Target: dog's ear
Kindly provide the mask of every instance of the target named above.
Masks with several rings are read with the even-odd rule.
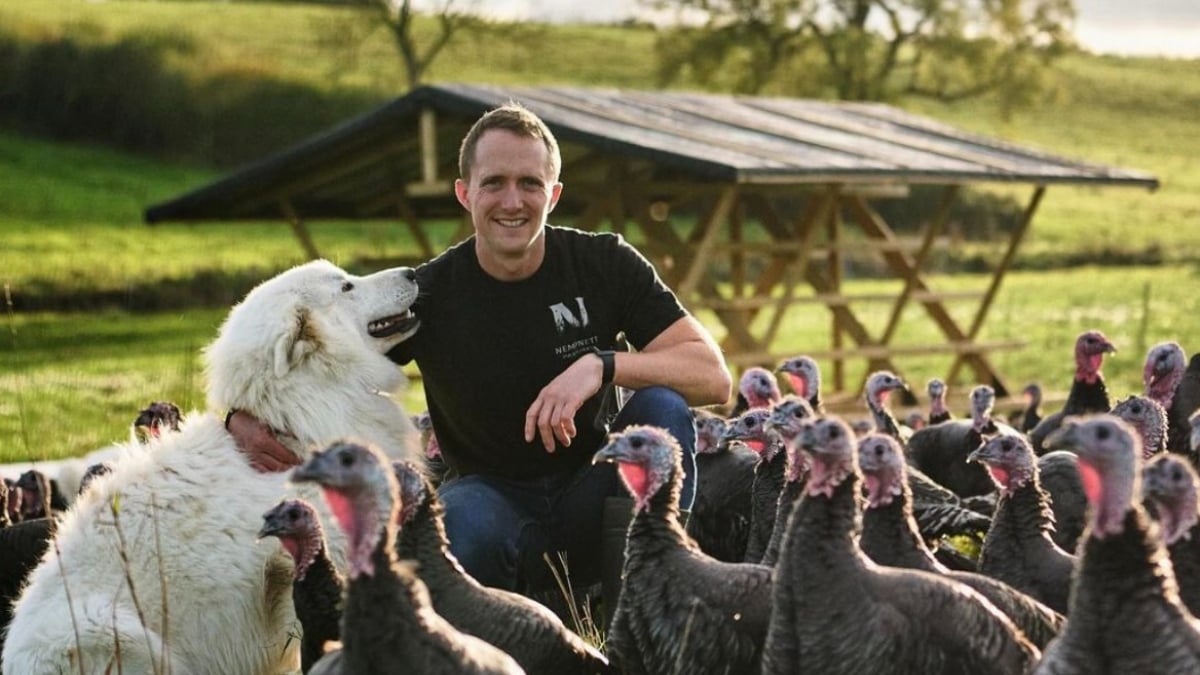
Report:
[[[310,354],[316,352],[319,347],[319,336],[312,319],[306,309],[299,309],[296,314],[295,320],[290,327],[291,329],[279,337],[275,344],[274,355],[274,369],[276,377],[283,377],[297,364]]]

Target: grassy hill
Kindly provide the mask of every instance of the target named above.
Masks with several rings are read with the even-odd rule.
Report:
[[[253,282],[303,259],[286,225],[252,223],[144,226],[142,208],[215,179],[223,170],[193,161],[165,161],[89,144],[52,142],[12,129],[0,132],[0,282],[10,299],[0,337],[0,459],[78,454],[120,437],[137,410],[152,398],[172,398],[186,408],[202,406],[199,348],[211,339],[227,307]],[[1176,338],[1191,352],[1199,348],[1191,336],[1200,333],[1200,308],[1194,296],[1200,217],[1200,138],[1194,132],[1195,111],[1200,108],[1200,69],[1197,62],[1076,55],[1063,61],[1052,94],[1036,106],[1007,118],[987,99],[950,106],[920,101],[899,101],[900,106],[969,129],[1066,155],[1154,172],[1164,184],[1161,190],[1050,188],[1020,259],[1027,264],[1157,258],[1165,264],[1132,268],[1079,266],[1048,273],[1029,271],[1010,276],[996,301],[984,340],[1025,339],[1031,348],[994,357],[1015,387],[1036,378],[1052,389],[1064,389],[1070,376],[1069,342],[1080,329],[1098,326],[1122,347],[1107,373],[1121,396],[1140,387],[1140,359],[1149,343]],[[200,87],[236,74],[251,83],[273,83],[278,115],[259,121],[283,147],[322,128],[305,119],[306,103],[322,97],[366,108],[401,93],[399,68],[387,40],[345,9],[268,3],[8,0],[0,5],[0,31],[31,41],[74,40],[100,44],[151,33],[187,48],[168,52],[159,66]],[[603,26],[521,26],[484,41],[453,43],[433,68],[432,80],[504,83],[567,83],[636,88],[653,88],[653,32],[646,28]],[[323,223],[313,231],[322,250],[340,265],[410,247],[403,229],[383,223]],[[828,321],[824,315],[783,328],[789,342],[817,349],[826,346]],[[88,298],[84,312],[21,312],[23,299],[34,297]],[[943,359],[904,363],[915,382],[946,369]],[[985,281],[976,275],[934,278],[937,288],[979,288]],[[886,307],[867,311],[867,321],[886,321]],[[880,282],[861,280],[857,289],[877,292]],[[406,397],[410,409],[420,407],[419,388]],[[304,103],[286,105],[295,91]]]

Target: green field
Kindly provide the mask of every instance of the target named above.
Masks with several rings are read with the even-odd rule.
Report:
[[[135,412],[153,398],[171,398],[186,408],[203,408],[200,350],[213,336],[226,310],[250,284],[304,259],[285,224],[239,223],[146,226],[140,221],[144,206],[195,188],[222,174],[210,167],[165,163],[97,147],[54,143],[0,130],[0,282],[13,300],[0,332],[0,461],[78,454],[124,436]],[[987,99],[950,106],[918,101],[896,102],[907,109],[979,132],[1075,157],[1150,171],[1163,182],[1157,193],[1125,188],[1050,188],[1019,260],[1053,266],[1064,260],[1155,253],[1161,266],[1121,267],[1083,266],[1011,273],[1001,291],[982,339],[1027,341],[1027,349],[992,356],[1011,387],[1036,379],[1052,391],[1065,392],[1071,375],[1070,342],[1081,329],[1102,328],[1121,348],[1105,370],[1115,395],[1140,391],[1140,361],[1150,343],[1175,338],[1190,352],[1200,350],[1200,302],[1196,299],[1200,212],[1200,136],[1195,131],[1195,111],[1200,109],[1200,62],[1074,55],[1062,62],[1051,97],[1007,119]],[[373,34],[351,55],[334,34],[363,29],[346,10],[300,5],[255,3],[8,0],[0,6],[0,25],[29,39],[47,39],[85,24],[95,40],[114,39],[129,32],[154,31],[191,36],[196,52],[172,66],[196,76],[238,70],[324,88],[359,86],[386,100],[401,90],[399,69],[382,34]],[[452,45],[433,70],[432,79],[527,84],[567,83],[652,88],[653,34],[648,28],[523,26],[520,40]],[[318,223],[313,229],[319,248],[336,262],[362,273],[359,261],[412,250],[405,230],[392,223]],[[828,347],[828,316],[816,308],[796,315],[782,330],[798,351]],[[93,298],[80,312],[19,311],[28,297]],[[947,367],[945,357],[901,359],[904,372],[918,385]],[[915,343],[931,338],[916,307],[909,309],[896,342]],[[935,289],[982,289],[983,276],[962,274],[932,278]],[[848,292],[896,290],[883,281],[849,280]],[[887,305],[863,308],[870,329],[884,322]],[[404,399],[411,409],[422,406],[417,386]],[[150,294],[152,311],[129,311]],[[701,315],[720,337],[718,323]],[[950,306],[963,323],[966,311]],[[863,365],[851,363],[851,379]],[[1023,204],[1029,189],[1015,193]]]

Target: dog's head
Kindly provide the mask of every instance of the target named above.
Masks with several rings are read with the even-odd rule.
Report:
[[[391,393],[404,378],[384,354],[417,331],[419,322],[410,310],[418,291],[411,268],[396,268],[361,277],[350,274],[327,261],[317,260],[292,268],[260,284],[232,309],[214,342],[205,350],[210,406],[216,409],[238,407],[257,412],[264,401],[344,386]]]

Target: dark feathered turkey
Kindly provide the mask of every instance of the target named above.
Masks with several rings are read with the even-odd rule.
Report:
[[[1136,434],[1129,426],[1109,414],[1067,419],[1059,430],[1046,439],[1050,447],[1070,447],[1076,452],[1090,505],[1089,523],[1080,550],[1080,561],[1071,592],[1070,610],[1064,632],[1049,647],[1034,673],[1047,674],[1104,673],[1171,674],[1200,672],[1200,624],[1179,602],[1175,576],[1160,536],[1151,531],[1138,497],[1141,451]]]
[[[292,598],[296,616],[302,627],[301,652],[302,669],[306,674],[324,654],[326,642],[339,640],[342,599],[344,582],[328,555],[324,533],[316,511],[310,503],[297,499],[289,499],[281,502],[263,515],[263,524],[258,534],[259,539],[271,536],[277,537],[294,562]]]
[[[1159,522],[1164,542],[1167,546],[1179,587],[1181,600],[1193,615],[1200,615],[1200,529],[1197,500],[1198,478],[1188,459],[1175,454],[1163,454],[1149,460],[1143,470],[1143,498],[1148,511]]]
[[[765,408],[750,409],[730,421],[726,434],[726,441],[743,443],[758,454],[751,490],[750,509],[750,526],[743,561],[756,563],[760,562],[771,537],[779,495],[783,488],[786,459],[782,438],[768,424],[772,410]]]
[[[27,576],[41,561],[54,534],[57,521],[52,518],[39,518],[19,522],[0,529],[0,651],[2,651],[7,628],[12,618],[12,604],[18,596]]]
[[[1076,368],[1067,400],[1061,410],[1047,416],[1028,434],[1036,454],[1042,454],[1047,450],[1043,444],[1043,439],[1061,424],[1062,419],[1067,416],[1110,411],[1111,403],[1101,369],[1105,354],[1116,352],[1116,348],[1101,331],[1091,330],[1080,334],[1075,341],[1074,354]]]
[[[11,523],[11,519],[8,506],[9,492],[7,481],[0,480],[0,528],[8,527]]]
[[[856,463],[853,430],[841,420],[824,417],[802,431],[799,440],[812,465],[805,491],[789,518],[788,531],[777,567],[769,631],[761,668],[764,675],[808,673],[1023,673],[1035,662],[1039,652],[998,609],[972,589],[930,573],[877,566],[864,555],[856,543],[861,530],[861,480]]]
[[[761,563],[772,567],[777,564],[787,530],[787,522],[796,502],[803,494],[806,484],[810,467],[808,454],[798,449],[798,445],[795,441],[803,426],[799,425],[787,434],[785,453],[786,457],[785,483],[778,499],[774,528]],[[808,424],[811,420],[805,420],[803,424]]]
[[[678,521],[678,502],[682,484],[681,450],[676,440],[661,428],[635,426],[610,436],[608,444],[595,455],[595,462],[613,462],[634,499],[634,515],[628,531],[622,589],[606,643],[613,664],[632,674],[686,673],[693,675],[757,672],[770,609],[771,569],[757,564],[720,562],[703,553],[687,536]]]
[[[556,614],[540,603],[519,594],[482,585],[467,573],[450,552],[443,522],[442,507],[433,486],[416,465],[397,460],[393,465],[400,488],[402,508],[397,552],[402,559],[416,561],[418,574],[428,589],[435,611],[459,630],[484,640],[508,653],[529,675],[587,675],[610,672],[608,661],[600,652],[566,627]]]
[[[46,517],[56,512],[63,512],[69,507],[69,503],[56,480],[48,478],[44,473],[35,469],[30,469],[20,475],[16,483],[22,490],[21,513],[22,520],[26,520]]]
[[[1189,453],[1191,446],[1189,441],[1190,429],[1188,421],[1191,416],[1200,406],[1200,353],[1193,355],[1189,361],[1185,371],[1176,388],[1171,404],[1167,406],[1170,429],[1167,446],[1174,452]],[[1193,455],[1193,465],[1196,466],[1196,459]]]
[[[718,414],[696,409],[696,492],[686,530],[705,553],[725,562],[736,562],[744,560],[750,529],[754,468],[760,456],[742,443],[732,443],[725,438],[726,420]]]
[[[1110,413],[1118,417],[1133,427],[1140,437],[1145,458],[1167,450],[1167,414],[1162,405],[1153,399],[1145,396],[1133,395],[1115,403]]]
[[[138,413],[132,425],[135,439],[142,444],[146,444],[152,439],[157,438],[168,432],[179,432],[182,419],[182,412],[177,405],[169,401],[154,401]]]
[[[348,580],[341,628],[342,642],[342,671],[347,675],[376,675],[411,673],[430,675],[466,673],[511,674],[524,672],[509,655],[484,641],[458,631],[434,611],[427,589],[409,563],[398,563],[395,552],[397,523],[400,507],[398,485],[388,458],[376,448],[342,441],[314,454],[307,462],[293,471],[291,480],[320,483],[333,514],[347,536]]]
[[[23,499],[22,491],[15,481],[5,476],[2,481],[5,485],[6,509],[7,522],[11,524],[21,520],[21,507]]]
[[[1009,418],[1009,423],[1022,432],[1027,434],[1043,419],[1043,413],[1041,407],[1043,400],[1043,391],[1038,383],[1030,383],[1023,388],[1022,395],[1025,408],[1013,411]]]
[[[1079,539],[1086,525],[1087,501],[1080,478],[1077,463],[1077,458],[1073,452],[1062,450],[1053,450],[1037,458],[1040,485],[1049,497],[1054,526],[1050,536],[1058,546],[1068,553],[1074,553]]]
[[[776,368],[777,372],[784,374],[794,393],[807,401],[816,414],[824,414],[825,410],[821,395],[821,388],[822,380],[819,366],[815,360],[809,356],[801,355],[784,361]]]
[[[891,437],[875,434],[859,440],[858,457],[866,489],[867,506],[863,518],[863,531],[859,545],[866,555],[878,564],[937,573],[969,586],[984,596],[1012,620],[1038,648],[1044,647],[1062,628],[1062,616],[1029,596],[996,579],[971,572],[950,570],[936,559],[921,538],[911,511],[911,494],[906,477],[906,465],[901,447]]]
[[[972,459],[985,464],[1000,490],[999,502],[980,554],[979,572],[1000,580],[1033,597],[1058,612],[1066,613],[1074,557],[1056,545],[1050,535],[1053,528],[1053,520],[1047,496],[1040,486],[1036,458],[1027,440],[1022,436],[998,436],[990,439],[972,455]]]
[[[927,384],[927,392],[930,398],[930,405],[929,414],[927,420],[927,425],[936,425],[953,419],[954,417],[947,407],[946,402],[947,388],[945,382],[939,378],[931,378]]]
[[[872,372],[868,377],[864,387],[864,394],[867,406],[877,431],[893,437],[902,444],[906,444],[912,433],[912,429],[899,423],[889,408],[888,399],[891,393],[895,391],[909,391],[908,385],[899,377],[889,371],[884,370]]]
[[[992,413],[995,397],[993,388],[987,385],[980,385],[972,389],[970,397],[971,419],[953,420],[918,430],[910,438],[908,444],[908,457],[911,464],[941,485],[964,497],[994,493],[995,485],[982,465],[967,462],[967,457],[980,446],[985,438],[999,434],[1015,435],[1020,433],[1006,424],[993,418]]]
[[[729,416],[736,417],[748,410],[759,408],[767,408],[780,399],[782,394],[774,374],[770,370],[757,366],[747,368],[739,379],[735,404]]]

